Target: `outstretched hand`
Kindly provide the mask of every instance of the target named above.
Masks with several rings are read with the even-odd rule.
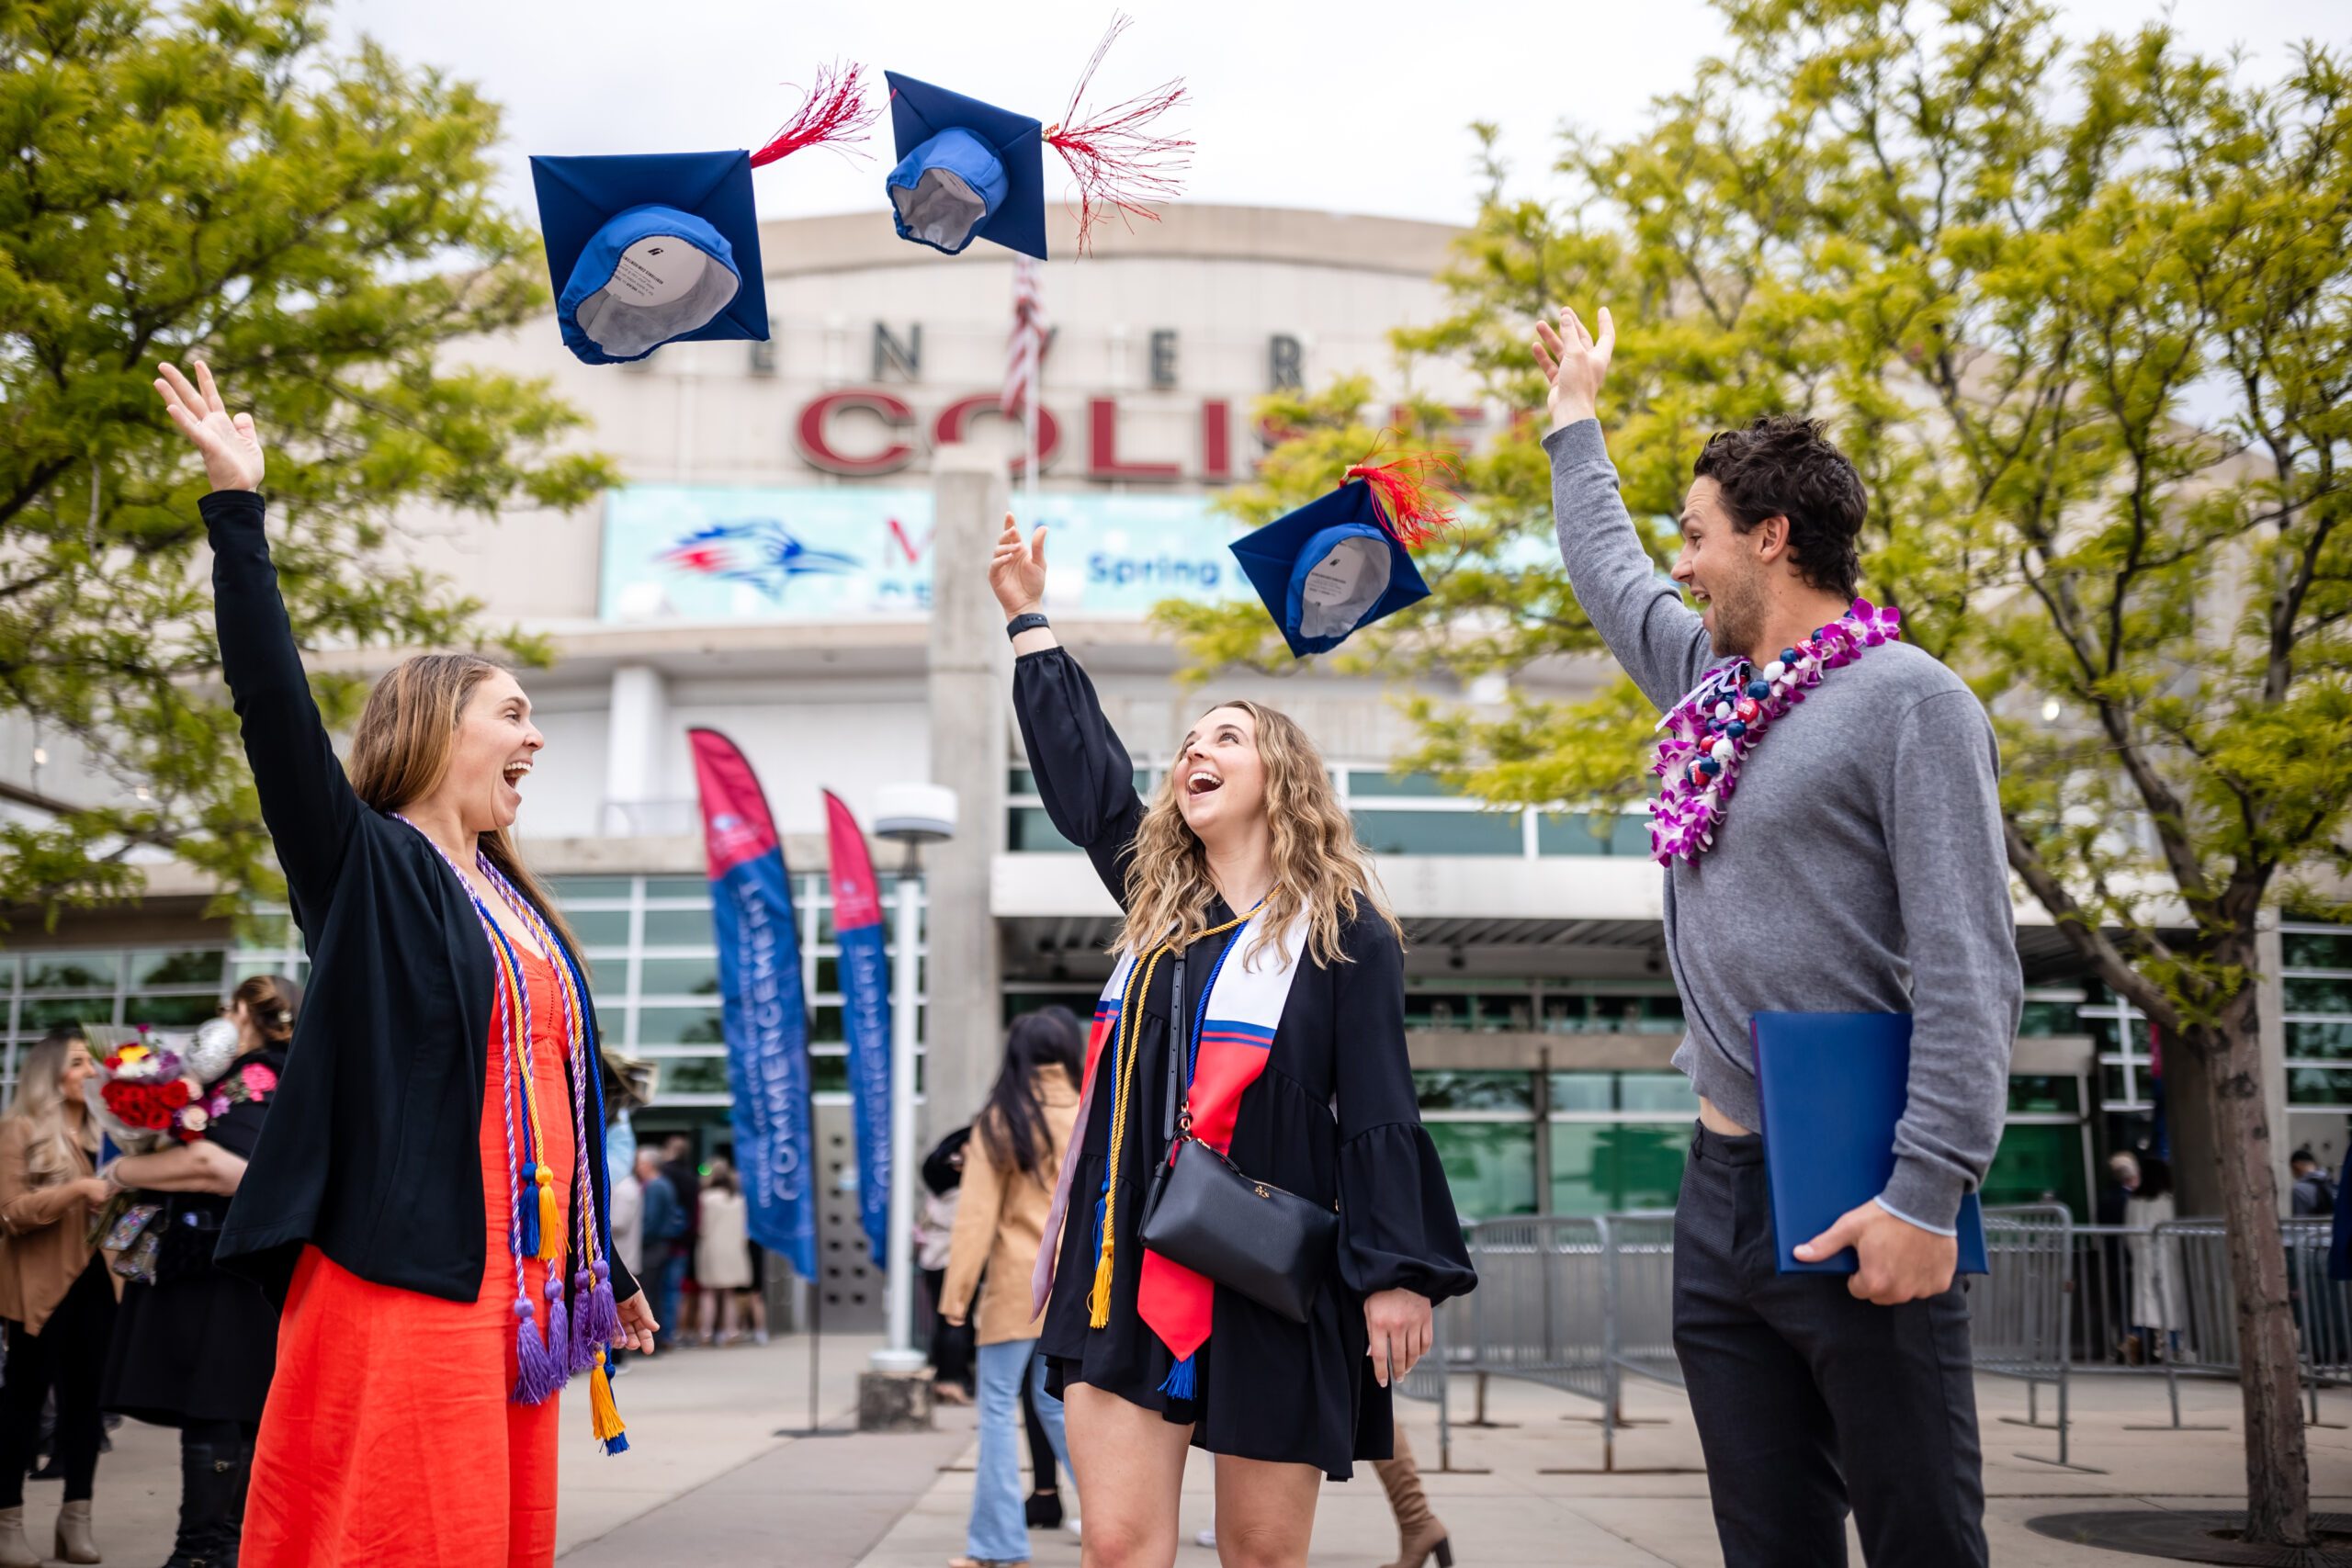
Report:
[[[1048,529],[1041,525],[1025,543],[1015,517],[1009,512],[995,547],[989,575],[990,586],[1009,619],[1039,609],[1046,587],[1045,541]]]
[[[1561,307],[1558,329],[1544,319],[1537,321],[1532,346],[1549,383],[1548,404],[1552,431],[1597,415],[1597,399],[1615,347],[1615,331],[1610,309],[1603,305],[1598,313],[1599,338],[1589,333],[1573,308]]]
[[[263,447],[250,413],[229,414],[207,365],[199,361],[194,363],[195,384],[169,363],[159,364],[155,384],[171,418],[200,453],[213,491],[254,491],[259,487],[265,466]]]

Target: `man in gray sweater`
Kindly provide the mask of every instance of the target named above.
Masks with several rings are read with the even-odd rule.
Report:
[[[1849,1505],[1871,1563],[1918,1568],[1985,1562],[1981,1470],[1963,1291],[1956,1281],[1955,1214],[1984,1176],[1999,1139],[2021,989],[1997,801],[1996,741],[1980,703],[1956,674],[1917,648],[1888,640],[1832,669],[1757,733],[1721,719],[1677,788],[1696,796],[1736,765],[1736,799],[1716,791],[1711,829],[1668,859],[1664,931],[1689,1030],[1674,1058],[1700,1091],[1702,1111],[1676,1215],[1675,1338],[1704,1449],[1719,1535],[1728,1566],[1843,1563]],[[1722,664],[1747,659],[1756,682],[1720,696],[1777,700],[1804,643],[1854,605],[1864,492],[1853,466],[1807,421],[1775,417],[1713,437],[1694,466],[1671,583],[1658,576],[1623,505],[1596,415],[1615,332],[1604,308],[1596,341],[1571,310],[1537,327],[1534,349],[1550,380],[1550,456],[1559,544],[1580,605],[1649,700],[1669,714]],[[1750,1018],[1766,1010],[1910,1012],[1914,1019],[1906,1109],[1894,1133],[1894,1173],[1883,1192],[1796,1249],[1809,1262],[1855,1248],[1854,1275],[1779,1274],[1762,1156]]]

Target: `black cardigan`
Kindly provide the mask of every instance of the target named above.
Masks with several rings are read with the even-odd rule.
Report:
[[[200,509],[213,547],[217,626],[224,674],[312,971],[284,1077],[219,1241],[217,1259],[283,1298],[303,1243],[312,1243],[339,1266],[369,1281],[464,1303],[479,1297],[486,1262],[480,1146],[494,983],[489,946],[467,893],[420,831],[363,806],[349,784],[311,695],[265,542],[263,501],[256,492],[221,491],[204,497]],[[607,1201],[604,1119],[591,1096],[590,1171],[600,1216]],[[626,1302],[638,1289],[623,1261],[610,1258],[616,1298]]]

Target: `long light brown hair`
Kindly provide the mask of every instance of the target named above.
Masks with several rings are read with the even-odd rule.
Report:
[[[1403,935],[1314,742],[1294,720],[1272,708],[1247,699],[1213,704],[1250,715],[1266,783],[1264,809],[1272,832],[1272,886],[1260,934],[1243,958],[1246,964],[1271,942],[1285,963],[1297,957],[1282,948],[1281,938],[1303,910],[1308,915],[1308,953],[1325,965],[1351,961],[1340,945],[1340,925],[1363,905],[1380,917],[1402,942]],[[1209,908],[1219,896],[1211,874],[1205,847],[1181,814],[1182,769],[1172,766],[1147,807],[1127,873],[1126,917],[1115,946],[1138,953],[1167,942],[1188,943],[1210,927]]]
[[[83,1175],[82,1162],[75,1157],[76,1147],[95,1157],[99,1141],[95,1119],[84,1115],[76,1127],[66,1115],[62,1076],[70,1053],[86,1050],[82,1033],[62,1026],[28,1049],[20,1064],[16,1095],[6,1114],[28,1123],[27,1186],[35,1189],[61,1185]]]
[[[492,675],[512,672],[493,661],[468,653],[435,653],[411,656],[382,677],[371,691],[355,731],[348,772],[353,789],[369,808],[389,814],[433,794],[447,774],[461,714],[476,689]],[[479,833],[478,845],[493,865],[531,902],[580,963],[578,942],[547,889],[527,868],[508,829]]]

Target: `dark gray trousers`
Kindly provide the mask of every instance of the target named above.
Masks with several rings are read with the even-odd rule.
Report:
[[[1848,1275],[1779,1274],[1760,1138],[1725,1138],[1700,1126],[1693,1142],[1674,1222],[1674,1338],[1705,1455],[1713,1513],[1727,1568],[1842,1568],[1848,1561],[1844,1518],[1851,1506],[1868,1562],[1879,1568],[1984,1568],[1982,1462],[1973,1396],[1965,1289],[1958,1283],[1940,1296],[1887,1309],[1850,1296]]]

